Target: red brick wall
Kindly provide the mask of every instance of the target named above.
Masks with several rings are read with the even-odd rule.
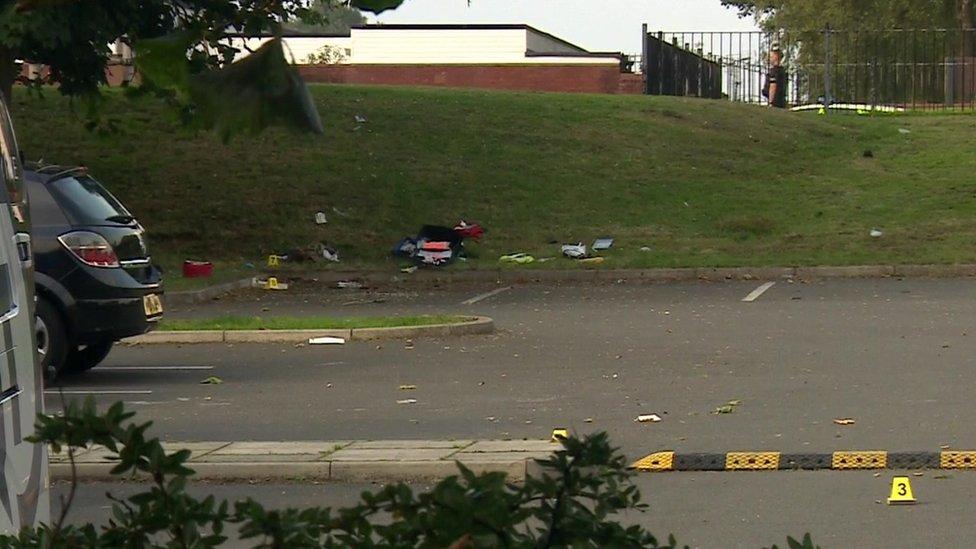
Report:
[[[641,93],[643,85],[633,83],[633,77],[642,82],[640,75],[622,74],[617,66],[599,65],[304,65],[298,67],[303,78],[308,82],[377,85],[434,86],[469,88],[614,94],[619,93]]]

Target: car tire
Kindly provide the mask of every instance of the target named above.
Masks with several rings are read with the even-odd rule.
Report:
[[[100,364],[108,356],[114,345],[115,341],[108,341],[88,345],[83,348],[76,349],[68,354],[64,367],[62,371],[66,374],[79,374],[89,370]]]
[[[63,321],[58,311],[53,304],[44,298],[39,297],[36,304],[35,330],[38,354],[43,373],[46,379],[53,380],[60,374],[65,365],[68,351],[68,335]]]

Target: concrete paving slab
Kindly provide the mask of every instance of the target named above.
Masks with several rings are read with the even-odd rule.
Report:
[[[396,449],[392,448],[382,449],[357,449],[350,447],[338,451],[328,456],[328,460],[335,462],[376,462],[380,461],[393,462],[405,462],[434,461],[446,458],[455,453],[454,449],[449,448],[433,449]]]
[[[449,457],[452,460],[460,461],[464,463],[475,462],[480,462],[491,463],[524,461],[535,459],[543,459],[549,457],[552,453],[544,452],[481,452],[477,453],[461,452]]]
[[[168,453],[172,453],[181,450],[190,450],[191,454],[191,460],[221,449],[229,445],[229,442],[162,442],[163,449]]]
[[[476,441],[470,440],[379,440],[375,441],[357,441],[353,442],[349,445],[349,449],[456,449],[460,450],[470,446]]]
[[[495,440],[491,441],[479,441],[464,449],[462,453],[491,452],[537,452],[550,453],[563,447],[558,443],[554,443],[544,440],[518,440],[506,441]]]
[[[215,452],[214,455],[231,456],[262,455],[314,455],[318,456],[331,453],[350,445],[352,441],[284,441],[280,442],[238,442],[228,443]]]

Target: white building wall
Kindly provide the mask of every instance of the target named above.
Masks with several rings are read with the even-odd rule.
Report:
[[[346,58],[340,64],[349,64],[351,56],[351,38],[347,37],[284,37],[283,41],[286,58],[297,64],[303,64],[307,63],[309,55],[326,46],[336,48],[342,51]],[[271,38],[235,38],[230,40],[230,44],[242,50],[238,57],[240,59],[250,54],[246,49],[256,50]]]
[[[351,30],[352,52],[351,64],[451,64],[526,63],[527,33],[526,29],[423,29],[366,28]]]

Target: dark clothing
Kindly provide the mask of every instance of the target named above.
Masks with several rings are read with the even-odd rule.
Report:
[[[771,99],[770,104],[775,107],[780,108],[787,108],[786,100],[787,90],[787,75],[785,69],[780,65],[768,67],[769,69],[763,91],[763,95],[769,99]],[[776,90],[775,97],[770,98],[769,93],[771,86],[776,83]]]

